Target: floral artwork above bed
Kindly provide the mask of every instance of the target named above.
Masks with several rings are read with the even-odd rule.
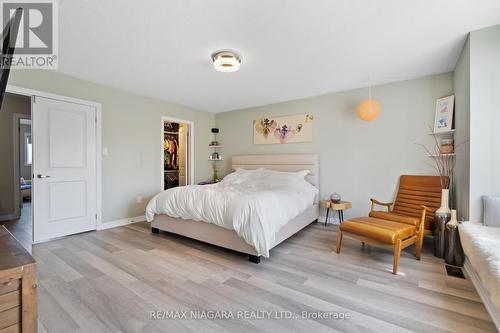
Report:
[[[310,112],[305,114],[265,118],[254,120],[254,144],[280,144],[306,142],[312,142],[312,125],[314,117]]]

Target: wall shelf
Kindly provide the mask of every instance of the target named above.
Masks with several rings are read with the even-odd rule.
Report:
[[[438,154],[426,155],[429,157],[437,157],[441,156],[446,157],[444,156],[448,156],[452,157],[457,155],[454,153],[450,153],[448,154]]]
[[[224,146],[222,145],[210,145],[207,147],[212,148],[221,148]]]

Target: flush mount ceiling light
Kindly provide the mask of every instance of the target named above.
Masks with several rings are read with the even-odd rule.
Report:
[[[239,55],[233,52],[229,51],[218,51],[212,55],[212,59],[214,68],[218,71],[223,72],[234,72],[239,70],[241,65],[241,59]]]

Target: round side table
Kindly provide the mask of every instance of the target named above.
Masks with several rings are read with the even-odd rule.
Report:
[[[327,225],[329,213],[330,209],[337,211],[339,218],[340,223],[342,223],[344,219],[344,210],[346,210],[352,208],[352,203],[348,201],[333,202],[329,200],[324,200],[326,201],[322,201],[322,205],[327,209],[326,213],[325,226]]]

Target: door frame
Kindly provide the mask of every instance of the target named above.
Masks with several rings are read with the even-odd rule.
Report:
[[[14,214],[16,219],[21,216],[21,209],[20,204],[22,200],[21,198],[20,185],[20,174],[21,158],[22,154],[20,150],[21,145],[20,144],[20,119],[27,119],[31,120],[32,107],[30,103],[30,115],[15,113],[13,115],[13,147],[14,159],[13,163],[14,171]],[[33,179],[31,179],[32,183],[33,185]],[[31,169],[34,167],[31,165]],[[33,192],[32,195],[33,198]]]
[[[7,84],[6,93],[28,96],[32,98],[31,111],[33,113],[33,104],[36,98],[39,97],[78,104],[94,107],[96,112],[96,230],[101,229],[102,224],[102,104],[97,102],[90,101],[47,92],[33,89],[10,85]],[[33,210],[32,217],[32,228],[35,222],[34,219],[35,213]],[[32,190],[32,203],[35,200],[33,188]],[[32,133],[33,131],[33,115],[31,113],[32,123]],[[33,175],[35,166],[33,163],[32,168]]]
[[[160,125],[161,129],[160,144],[161,180],[161,186],[160,190],[163,191],[164,189],[164,149],[163,145],[164,139],[164,122],[169,122],[180,123],[185,124],[189,126],[188,135],[188,144],[189,152],[187,156],[188,158],[187,164],[188,168],[186,185],[192,185],[194,182],[194,167],[193,163],[194,159],[194,122],[192,121],[170,117],[171,116],[161,116],[161,121]]]

